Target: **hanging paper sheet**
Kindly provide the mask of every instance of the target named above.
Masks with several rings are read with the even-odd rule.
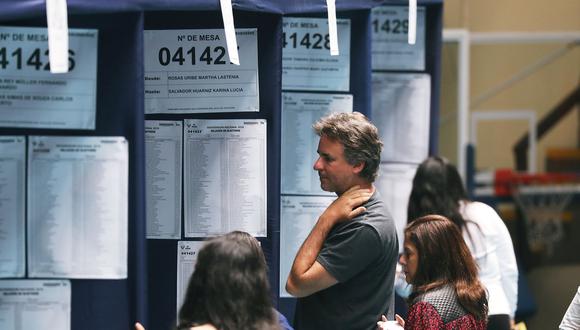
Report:
[[[306,18],[284,17],[283,22],[282,90],[335,91],[349,91],[350,75],[350,19],[337,19],[337,25],[338,43],[340,55],[336,56],[330,56],[330,39],[328,29],[328,20],[320,18]]]
[[[48,52],[48,34],[46,28],[15,27],[0,27],[0,127],[37,128],[70,129],[95,129],[96,103],[97,50],[98,30],[69,29],[69,72],[62,74],[51,74]]]
[[[425,71],[425,7],[417,7],[417,14],[416,37],[415,44],[408,44],[409,20],[408,21],[409,12],[408,7],[398,6],[382,6],[373,8],[371,12],[372,44],[371,43],[372,63],[372,70],[396,70],[401,71],[406,70],[421,71]]]
[[[145,92],[145,113],[208,113],[231,112],[259,112],[258,56],[257,49],[257,29],[236,29],[240,66],[229,62],[224,29],[197,29],[193,30],[144,30]]]

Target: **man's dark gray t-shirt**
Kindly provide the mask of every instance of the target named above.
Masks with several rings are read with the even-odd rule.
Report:
[[[306,297],[298,298],[294,325],[296,329],[376,329],[376,323],[382,315],[387,313],[392,297],[396,263],[398,255],[398,242],[394,222],[380,196],[377,190],[365,205],[366,212],[352,220],[338,224],[329,233],[318,256],[317,260],[339,283]]]

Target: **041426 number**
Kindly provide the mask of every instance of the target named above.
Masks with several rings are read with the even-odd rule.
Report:
[[[48,57],[50,51],[46,50],[42,51],[41,49],[37,48],[31,50],[30,54],[25,54],[25,50],[19,47],[12,51],[9,50],[5,47],[0,47],[0,69],[6,69],[13,65],[15,66],[17,70],[22,70],[26,67],[30,67],[36,70],[41,70],[50,71],[50,65]],[[74,58],[75,52],[69,49],[69,72],[75,68],[76,63]]]
[[[408,20],[406,19],[402,20],[396,19],[393,20],[387,19],[381,23],[378,19],[372,20],[373,32],[378,33],[383,32],[389,34],[408,34]]]
[[[192,47],[186,50],[182,47],[178,47],[173,54],[170,49],[166,47],[159,48],[158,57],[160,65],[165,66],[169,65],[172,62],[180,64],[178,65],[183,65],[187,62],[192,65],[196,65],[196,63],[205,63],[208,65],[223,65],[227,63],[223,59],[226,53],[225,47],[219,46],[214,48],[207,46],[199,54],[199,58],[197,55],[199,50],[194,47]]]
[[[319,33],[312,33],[314,34],[306,33],[300,38],[297,33],[293,33],[289,35],[287,41],[287,36],[285,32],[283,34],[283,48],[289,47],[294,48],[303,47],[307,49],[330,49],[330,45],[329,34],[323,35]]]

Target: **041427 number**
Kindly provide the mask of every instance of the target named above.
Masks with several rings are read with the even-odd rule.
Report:
[[[19,47],[12,51],[9,50],[5,47],[0,47],[0,69],[7,69],[13,64],[17,70],[21,70],[26,67],[30,67],[36,70],[41,70],[50,71],[50,65],[48,57],[49,53],[48,49],[43,51],[39,48],[31,49],[30,54],[25,54],[26,51]],[[69,72],[75,68],[76,63],[74,58],[75,52],[69,49]]]
[[[314,34],[306,33],[300,38],[297,33],[293,33],[289,35],[287,41],[287,36],[285,32],[283,34],[283,48],[289,47],[294,48],[303,47],[307,49],[330,49],[330,45],[329,34],[323,35],[319,33],[312,33]]]
[[[373,32],[378,33],[383,32],[389,34],[408,34],[408,20],[406,19],[402,20],[396,19],[393,20],[387,19],[381,23],[378,19],[372,20]]]
[[[199,58],[197,55],[199,50],[195,46],[185,50],[183,47],[179,47],[172,53],[170,49],[166,47],[159,48],[158,57],[160,65],[165,66],[169,65],[172,62],[181,65],[187,64],[196,65],[196,63],[205,63],[208,65],[223,65],[227,63],[224,59],[227,50],[223,46],[218,46],[213,48],[208,46],[203,49],[199,54]]]

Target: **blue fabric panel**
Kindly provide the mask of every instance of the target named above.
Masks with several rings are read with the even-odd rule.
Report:
[[[281,7],[284,14],[325,13],[327,10],[326,4],[326,0],[293,0],[291,1],[282,1]],[[358,0],[350,1],[336,0],[336,8],[337,12],[342,11],[346,11],[366,9],[370,9],[377,6],[384,5],[390,5],[394,4],[401,5],[408,5],[408,0]],[[417,4],[421,5],[443,3],[443,0],[419,0]],[[272,0],[273,6],[280,1]]]
[[[111,329],[128,330],[135,319],[146,319],[145,308],[147,300],[145,285],[147,277],[146,266],[144,202],[144,148],[142,42],[142,15],[138,13],[102,15],[69,15],[69,27],[74,28],[95,28],[99,30],[97,88],[97,106],[96,131],[80,130],[16,129],[0,128],[0,135],[54,135],[77,136],[124,136],[129,142],[129,195],[128,280],[72,280],[72,329],[83,329],[90,330]],[[0,24],[14,26],[45,26],[45,17],[22,21],[1,21]]]
[[[296,299],[294,298],[280,298],[279,301],[278,308],[279,312],[283,314],[287,319],[291,326],[292,325],[294,324],[294,317],[296,305]],[[280,285],[285,285],[285,283],[283,284]]]
[[[109,281],[73,280],[73,329],[129,329],[136,319],[146,324],[150,330],[171,328],[175,320],[176,240],[145,240],[145,197],[143,113],[143,76],[142,11],[147,11],[146,22],[148,28],[223,28],[218,0],[68,0],[70,27],[99,28],[99,48],[97,126],[95,131],[0,129],[0,134],[41,135],[124,135],[130,142],[129,229],[129,280]],[[260,239],[270,268],[270,280],[275,299],[282,283],[278,283],[279,259],[280,138],[281,34],[281,14],[310,14],[317,17],[326,17],[326,0],[232,0],[236,27],[259,27],[260,113],[185,115],[149,115],[149,119],[216,118],[265,118],[268,122],[268,174],[268,199],[267,204],[268,238]],[[366,114],[370,113],[370,29],[368,8],[382,4],[395,4],[408,5],[407,1],[337,0],[338,17],[352,19],[351,58],[351,92],[354,96],[354,109]],[[427,22],[427,70],[432,76],[432,109],[430,153],[436,153],[437,124],[439,100],[439,69],[441,42],[442,12],[442,0],[421,0],[419,5],[428,5]],[[46,26],[45,0],[5,0],[0,2],[0,24],[16,26]],[[280,299],[277,303],[279,309],[292,321],[295,299]]]
[[[143,322],[147,330],[153,330],[157,329],[164,330],[170,329],[175,325],[176,315],[176,300],[177,240],[147,240],[148,258],[148,292],[150,300],[148,307],[149,322]]]
[[[443,3],[426,4],[426,45],[425,43],[426,52],[425,56],[426,60],[426,72],[431,75],[431,99],[430,103],[431,107],[430,120],[429,145],[429,155],[438,155],[439,119],[440,94],[441,60],[442,37],[443,21]]]
[[[279,247],[280,151],[281,109],[281,46],[282,36],[280,15],[240,11],[234,10],[234,19],[238,28],[258,27],[258,47],[260,112],[197,114],[151,114],[146,116],[147,119],[163,120],[204,119],[231,119],[254,118],[267,119],[267,238],[259,238],[270,270],[269,276],[272,292],[278,292]],[[149,309],[150,321],[147,330],[165,330],[175,324],[177,307],[176,302],[176,258],[177,244],[175,240],[148,240],[149,262],[149,290],[150,296]],[[145,16],[145,29],[175,29],[222,28],[221,14],[217,11],[195,12],[148,12]]]
[[[83,14],[108,13],[132,11],[159,11],[170,10],[209,11],[220,10],[219,0],[98,0],[67,0],[69,14]],[[279,0],[232,0],[232,7],[236,10],[283,14],[318,13],[326,13],[326,0],[293,0],[289,1]],[[45,1],[35,0],[5,0],[0,3],[0,20],[21,19],[45,15]],[[407,0],[336,0],[337,11],[343,11],[367,9],[384,4],[392,4],[409,5]],[[442,4],[444,0],[419,0],[418,4]]]
[[[337,13],[337,18],[349,18],[351,22],[350,77],[350,91],[353,95],[353,110],[357,111],[369,116],[371,111],[371,96],[372,92],[371,83],[371,35],[370,10],[360,10],[356,11],[342,12]]]
[[[142,10],[142,5],[139,1],[133,0],[126,0],[122,1],[108,0],[95,1],[91,0],[67,0],[67,7],[69,15],[84,14],[111,13],[117,13],[131,11],[137,12]],[[46,13],[46,0],[5,0],[0,2],[0,21],[14,19],[26,19],[35,17],[45,17]],[[46,19],[44,18],[44,26],[46,26]]]

